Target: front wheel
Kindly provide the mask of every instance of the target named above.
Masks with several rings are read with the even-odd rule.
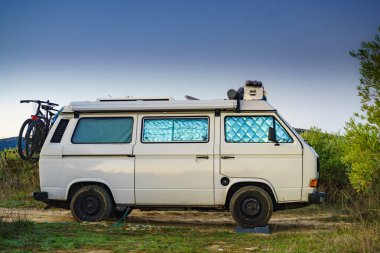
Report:
[[[270,219],[273,211],[273,206],[272,199],[266,191],[261,188],[254,186],[247,186],[242,188],[235,192],[231,199],[230,204],[230,211],[233,218],[238,224],[242,228],[253,228],[259,226],[265,226]]]
[[[70,205],[71,212],[74,218],[79,221],[87,221],[91,222],[100,221],[109,218],[111,214],[113,205],[110,194],[103,188],[99,186],[95,185],[89,185],[81,188],[74,194],[71,200]]]

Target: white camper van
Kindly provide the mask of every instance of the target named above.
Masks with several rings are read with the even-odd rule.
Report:
[[[318,155],[266,100],[264,89],[260,82],[247,82],[246,86],[238,92],[229,90],[229,100],[188,100],[180,101],[169,98],[110,98],[89,102],[73,102],[65,107],[49,134],[42,149],[39,162],[41,191],[33,194],[35,199],[53,205],[70,208],[74,217],[80,221],[98,221],[108,218],[113,211],[164,209],[229,210],[237,223],[244,229],[267,224],[273,211],[323,202],[326,194],[317,191],[319,167]]]

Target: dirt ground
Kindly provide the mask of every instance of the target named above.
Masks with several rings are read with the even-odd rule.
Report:
[[[136,224],[174,226],[186,226],[195,227],[199,229],[233,230],[236,229],[236,224],[233,220],[228,212],[209,212],[187,211],[150,211],[142,212],[138,210],[133,210],[131,214],[125,219],[126,223]],[[298,231],[311,232],[323,229],[332,229],[337,226],[350,226],[351,224],[344,221],[340,215],[339,217],[334,212],[316,209],[307,209],[302,211],[298,210],[291,210],[275,212],[269,222],[269,227],[272,233]],[[0,217],[10,220],[21,218],[40,223],[49,222],[75,222],[69,210],[55,209],[30,209],[22,208],[18,209],[10,208],[0,208]],[[111,219],[105,223],[110,224],[117,222],[117,219]]]

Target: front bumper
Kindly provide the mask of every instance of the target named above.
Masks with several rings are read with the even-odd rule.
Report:
[[[323,203],[325,202],[326,194],[323,192],[317,192],[313,193],[309,193],[308,198],[308,203],[311,204],[316,204]]]
[[[33,198],[38,201],[47,202],[48,200],[48,193],[46,192],[33,192]]]

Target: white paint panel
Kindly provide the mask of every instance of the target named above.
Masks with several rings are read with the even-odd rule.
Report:
[[[201,113],[203,114],[180,115],[182,114],[168,114],[163,117],[194,116],[208,116],[210,124],[209,143],[142,143],[138,140],[134,149],[134,154],[136,159],[135,170],[135,183],[136,205],[214,205],[213,162],[214,114]],[[208,159],[199,159],[196,155],[208,156]],[[138,136],[141,136],[141,126],[138,126]],[[139,125],[142,121],[143,116],[139,116]],[[149,114],[150,117],[155,114]]]
[[[214,193],[208,189],[163,189],[139,189],[136,193],[136,199],[139,205],[177,205],[184,206],[182,205],[205,206],[213,206],[214,202],[209,200],[214,199]],[[150,200],[153,196],[155,197],[154,202],[150,201],[142,202],[144,200]],[[155,194],[158,190],[160,194]],[[184,196],[190,196],[185,198]]]
[[[127,144],[68,144],[63,147],[62,155],[65,156],[76,156],[85,155],[83,156],[90,155],[99,155],[104,156],[109,155],[113,156],[117,155],[121,155],[125,156],[134,154],[133,153],[133,145]]]
[[[73,183],[80,182],[98,182],[106,184],[110,189],[113,194],[116,203],[125,204],[134,204],[134,158],[114,156],[70,156],[60,159],[42,159],[40,165],[40,176],[41,188],[62,188],[66,189],[66,195],[69,188]],[[63,198],[67,198],[65,194]]]
[[[136,189],[208,189],[212,188],[212,173],[211,169],[213,164],[211,153],[209,159],[196,159],[195,155],[155,156],[138,156],[136,159],[136,168],[137,172],[136,181]]]
[[[63,184],[65,185],[69,185],[73,182],[83,181],[93,179],[96,181],[104,181],[110,188],[113,193],[116,203],[124,204],[129,203],[134,203],[133,188],[134,190],[134,158],[112,156],[106,157],[108,156],[69,156],[62,159],[63,166],[62,170],[66,173]]]
[[[42,189],[48,189],[49,198],[54,197],[54,199],[65,200],[70,186],[77,182],[97,182],[105,184],[110,188],[116,203],[121,204],[135,204],[134,193],[134,157],[130,157],[133,153],[133,146],[135,141],[136,125],[136,115],[131,114],[123,115],[125,117],[134,117],[134,126],[132,142],[123,144],[71,144],[71,136],[79,119],[71,119],[66,130],[61,142],[58,144],[46,142],[44,147],[44,151],[41,155],[40,162],[40,180]],[[65,189],[65,194],[56,193],[58,188]],[[106,115],[96,115],[101,117]]]
[[[294,141],[293,143],[280,143],[279,147],[272,143],[226,143],[224,136],[224,117],[229,116],[250,116],[269,115],[274,116],[280,123],[281,121],[275,114],[265,113],[222,113],[221,141],[221,156],[233,156],[233,159],[221,159],[221,166],[220,170],[221,174],[234,178],[250,178],[252,182],[259,178],[267,181],[274,187],[279,202],[294,201],[301,200],[302,178],[302,147],[298,140],[284,124],[282,124]]]

